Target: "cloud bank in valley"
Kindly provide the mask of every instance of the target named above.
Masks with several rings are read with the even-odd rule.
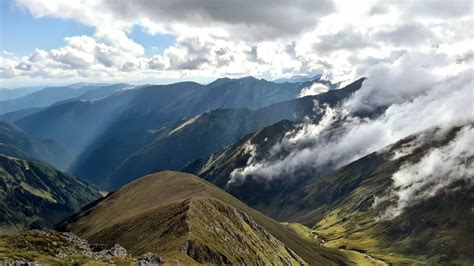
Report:
[[[473,95],[474,81],[472,68],[455,76],[444,79],[428,71],[430,67],[429,62],[422,61],[418,54],[405,54],[394,63],[388,64],[383,61],[366,73],[368,79],[360,90],[339,107],[332,109],[326,107],[322,120],[318,123],[304,123],[301,128],[289,133],[271,150],[266,158],[257,161],[252,156],[245,168],[237,169],[232,173],[232,183],[249,176],[265,179],[281,178],[306,168],[313,168],[329,166],[333,168],[340,166],[380,149],[402,138],[425,129],[440,125],[447,126],[474,121],[474,112],[467,110],[474,110]],[[361,110],[372,109],[380,106],[387,107],[383,114],[373,119],[354,116],[353,113]],[[286,155],[282,157],[280,151],[285,151]],[[416,80],[417,75],[426,75]]]
[[[332,108],[317,105],[315,109],[324,114],[320,122],[314,123],[309,120],[296,129],[286,134],[284,138],[269,150],[261,153],[267,156],[258,157],[258,146],[249,143],[250,158],[245,167],[235,169],[231,174],[230,184],[238,183],[249,177],[264,180],[271,180],[296,175],[301,171],[308,173],[312,171],[334,169],[387,146],[407,136],[432,127],[440,127],[445,128],[474,122],[474,70],[470,69],[451,77],[435,74],[430,70],[445,60],[422,56],[417,53],[412,54],[404,53],[393,63],[381,62],[370,68],[364,74],[368,77],[360,90],[338,107]],[[381,201],[396,197],[396,204],[390,207],[381,217],[392,218],[400,214],[403,209],[435,194],[459,179],[472,180],[474,176],[473,154],[474,148],[474,130],[472,126],[466,126],[448,146],[434,149],[416,164],[405,166],[393,176],[393,191],[386,195],[376,195]],[[374,118],[360,117],[353,114],[362,111],[375,111],[378,106],[386,108],[382,113]],[[417,139],[398,153],[393,158],[409,153],[425,140]]]
[[[430,150],[419,162],[402,166],[392,177],[393,181],[393,189],[388,195],[384,195],[376,200],[376,204],[389,199],[394,198],[395,203],[389,206],[379,217],[380,220],[391,219],[401,214],[404,209],[436,195],[439,192],[460,180],[468,181],[466,185],[472,185],[474,181],[474,128],[472,124],[463,127],[457,134],[454,139],[445,146]]]

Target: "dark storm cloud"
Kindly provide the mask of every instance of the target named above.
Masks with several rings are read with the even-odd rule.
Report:
[[[230,0],[226,1],[216,0],[201,1],[185,0],[164,0],[160,1],[142,0],[106,0],[106,6],[116,15],[125,19],[132,19],[138,16],[144,16],[156,23],[179,23],[198,26],[222,26],[230,30],[232,34],[255,40],[263,40],[296,35],[308,29],[312,29],[317,23],[319,18],[330,13],[335,9],[332,0],[298,0],[294,1],[280,0],[263,0],[259,1],[247,0]]]

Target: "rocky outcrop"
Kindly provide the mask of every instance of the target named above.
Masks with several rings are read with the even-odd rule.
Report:
[[[160,256],[154,253],[150,252],[148,252],[137,258],[137,260],[138,266],[157,265],[163,265],[164,263],[164,259]]]
[[[123,247],[118,244],[116,244],[109,250],[109,254],[113,256],[120,257],[128,256],[127,255],[127,250]]]
[[[65,259],[71,256],[83,256],[95,260],[107,261],[115,257],[127,257],[127,250],[119,244],[114,245],[108,250],[104,244],[91,244],[72,233],[68,232],[61,233],[54,231],[30,230],[18,235],[7,238],[8,245],[18,250],[29,252],[37,252],[49,255],[59,260]],[[0,260],[0,264],[5,263]],[[16,264],[20,266],[24,264]]]
[[[227,264],[231,264],[227,257],[219,253],[207,246],[195,240],[187,240],[182,246],[180,250],[198,262],[203,263],[220,264],[218,265]]]

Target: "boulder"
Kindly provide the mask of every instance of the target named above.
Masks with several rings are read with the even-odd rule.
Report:
[[[164,264],[164,261],[162,257],[156,254],[149,252],[148,252],[137,258],[139,266],[152,265],[160,265]]]
[[[118,244],[116,244],[109,250],[110,255],[117,257],[122,257],[127,256],[127,250],[123,247]]]

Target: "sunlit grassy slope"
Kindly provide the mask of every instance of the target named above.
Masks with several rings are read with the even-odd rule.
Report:
[[[168,260],[176,260],[184,262],[221,263],[285,263],[338,264],[349,262],[341,252],[320,246],[309,238],[302,236],[290,227],[277,222],[250,208],[221,189],[193,175],[167,171],[146,176],[127,185],[111,195],[60,225],[59,229],[70,230],[91,241],[111,245],[118,242],[125,247],[134,255],[139,255],[148,251],[156,252]]]

